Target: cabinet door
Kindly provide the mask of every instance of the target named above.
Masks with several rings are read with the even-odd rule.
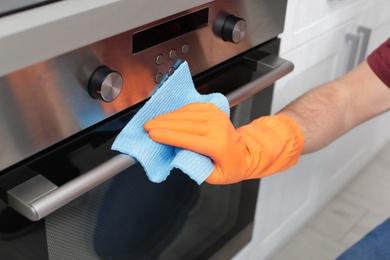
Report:
[[[342,188],[362,169],[390,139],[390,113],[385,114],[364,123],[341,137],[330,145],[319,152],[320,159],[317,165],[317,170],[321,176],[319,190],[320,196],[318,202],[321,205],[337,193]],[[383,1],[377,1],[375,6],[361,12],[357,20],[355,32],[359,37],[360,47],[356,55],[356,63],[363,61],[366,57],[371,52],[390,36],[390,17],[387,15],[390,10],[390,1],[387,0]]]
[[[374,136],[366,134],[372,132],[372,122],[370,121],[355,128],[336,140],[326,147],[317,152],[320,159],[317,163],[316,167],[316,171],[319,177],[318,179],[318,183],[316,207],[321,207],[340,191],[372,158],[374,154],[370,146]]]
[[[367,50],[362,50],[364,58],[369,54],[375,49],[383,42],[390,37],[390,18],[389,14],[390,10],[390,1],[386,0],[377,0],[375,6],[365,10],[361,13],[357,22],[358,24],[358,30],[361,34],[361,41],[363,42],[365,37],[364,33],[366,29],[370,35],[368,35]],[[359,31],[359,28],[364,29]]]
[[[266,259],[282,243],[294,234],[314,213],[318,182],[319,177],[315,171],[316,165],[319,158],[317,153],[302,156],[299,163],[288,171],[262,179],[259,195],[255,223],[255,229],[251,253],[252,259]],[[346,63],[349,53],[348,44],[345,39],[353,24],[348,24],[329,32],[303,45],[299,48],[289,53],[284,54],[283,57],[293,62],[295,66],[294,71],[277,82],[275,87],[272,111],[276,112],[294,99],[310,89],[322,83],[332,80],[346,70]]]
[[[368,1],[360,0],[315,0],[298,0],[294,1],[288,1],[288,5],[287,10],[285,26],[281,48],[281,54],[286,53],[306,43],[312,39],[319,37],[325,32],[330,31],[346,23],[349,23],[351,19],[354,19],[360,11],[368,9],[375,5],[375,0]]]

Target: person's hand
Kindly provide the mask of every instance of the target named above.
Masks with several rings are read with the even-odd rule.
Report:
[[[145,123],[144,127],[152,139],[157,142],[190,150],[210,157],[214,164],[214,170],[205,181],[212,184],[231,184],[247,179],[261,178],[289,168],[298,161],[303,145],[303,136],[297,124],[287,115],[280,114],[273,116],[262,117],[245,126],[235,129],[232,124],[227,114],[219,109],[213,103],[192,103],[167,114],[160,115]]]

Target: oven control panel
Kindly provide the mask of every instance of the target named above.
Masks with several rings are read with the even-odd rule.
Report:
[[[129,37],[131,46],[131,53],[135,60],[139,57],[147,56],[146,62],[151,67],[157,68],[151,78],[155,84],[161,83],[167,74],[169,76],[174,73],[176,60],[194,60],[196,55],[192,53],[191,47],[195,48],[194,53],[199,52],[199,39],[190,39],[194,37],[202,37],[212,41],[218,41],[238,44],[245,39],[247,29],[246,20],[237,16],[223,12],[216,14],[212,13],[212,6],[208,5],[198,10],[191,11],[151,25],[139,30],[129,33]],[[122,89],[123,83],[123,78],[119,72],[115,71],[104,65],[95,70],[89,79],[88,90],[91,96],[96,99],[106,102],[112,102],[118,97]],[[155,53],[153,57],[149,57],[149,53]],[[203,63],[203,60],[198,60],[197,64]],[[211,58],[204,57],[205,62]],[[227,46],[227,53],[231,47]],[[210,55],[215,55],[214,50]],[[207,28],[203,31],[198,31],[204,28]],[[167,48],[161,46],[166,44]],[[150,64],[153,59],[154,64]],[[153,51],[157,48],[157,52]]]
[[[262,5],[262,1],[215,1],[143,26],[105,40],[90,47],[105,50],[99,58],[100,62],[95,68],[89,68],[93,74],[98,67],[106,66],[122,75],[123,83],[123,89],[120,93],[119,98],[105,98],[105,94],[100,89],[100,84],[88,85],[89,91],[92,97],[109,103],[113,101],[125,99],[127,103],[136,103],[148,96],[166,77],[174,73],[178,60],[187,60],[193,75],[198,74],[210,68],[277,36],[283,30],[284,12],[280,12],[280,5],[285,5],[286,0],[277,0],[278,4],[272,5],[266,4]],[[91,74],[89,82],[94,82],[92,74]]]

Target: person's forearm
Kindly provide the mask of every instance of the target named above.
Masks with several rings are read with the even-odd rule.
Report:
[[[307,153],[315,151],[325,146],[344,132],[341,127],[333,127],[343,121],[343,114],[339,112],[345,110],[343,102],[339,102],[341,93],[333,92],[333,89],[337,89],[336,84],[332,83],[313,89],[284,108],[280,113],[286,114],[292,117],[298,124],[300,126],[304,136],[304,148],[302,153]]]
[[[359,124],[389,109],[390,109],[390,91],[386,85],[375,75],[366,62],[359,66],[359,67],[342,77],[336,80],[314,89],[310,91],[284,108],[279,112],[291,116],[300,126],[305,139],[305,145],[302,153],[309,153],[315,151],[324,147],[343,134]]]

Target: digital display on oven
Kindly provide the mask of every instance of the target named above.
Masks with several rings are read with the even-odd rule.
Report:
[[[187,33],[203,27],[207,26],[209,21],[209,8],[206,8],[195,12],[169,21],[147,29],[133,34],[132,43],[133,47],[132,50],[133,54],[144,50],[169,40]]]

